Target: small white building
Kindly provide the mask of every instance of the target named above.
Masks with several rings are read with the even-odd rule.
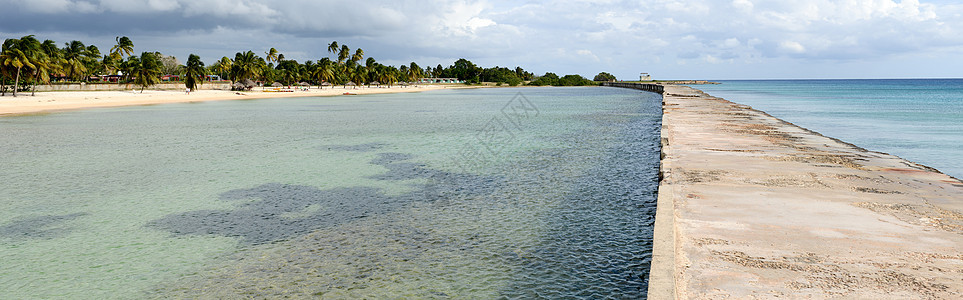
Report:
[[[640,81],[651,81],[651,75],[650,75],[647,73],[640,73]]]
[[[464,83],[464,81],[459,80],[456,78],[422,78],[418,81],[423,84],[442,83]]]

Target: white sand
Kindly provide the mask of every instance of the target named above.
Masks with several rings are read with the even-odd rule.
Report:
[[[162,90],[145,90],[142,94],[139,90],[129,91],[37,92],[35,96],[30,96],[30,92],[18,93],[18,97],[14,97],[9,93],[5,96],[0,98],[0,115],[26,114],[51,111],[106,107],[209,101],[247,99],[293,97],[324,96],[339,96],[346,92],[357,94],[367,94],[417,92],[441,89],[467,88],[464,86],[428,85],[402,87],[369,87],[345,88],[340,86],[322,88],[310,87],[306,92],[294,87],[295,92],[266,92],[274,89],[269,87],[264,91],[260,87],[248,92],[238,92],[222,90],[199,90],[186,94],[184,90],[176,91]]]

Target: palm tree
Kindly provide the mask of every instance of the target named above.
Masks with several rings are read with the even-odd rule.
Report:
[[[334,41],[328,45],[327,50],[329,52],[332,54],[337,54],[338,50],[339,50],[339,46],[337,41]]]
[[[397,69],[391,66],[386,66],[380,65],[377,70],[375,75],[378,80],[383,83],[388,85],[389,89],[393,83],[397,81]]]
[[[33,78],[31,90],[31,96],[35,96],[36,86],[38,82],[50,83],[50,79],[49,75],[54,63],[53,61],[46,53],[43,49],[41,43],[31,37],[26,42],[31,44],[30,48],[32,53],[30,57],[35,67],[31,71],[33,74]]]
[[[409,74],[410,74],[408,66],[404,65],[401,65],[398,69],[399,80],[408,81]]]
[[[270,50],[264,53],[266,54],[265,58],[269,63],[273,62],[276,63],[280,60],[278,55],[278,51],[274,48],[273,47],[269,49]]]
[[[409,69],[408,80],[406,81],[412,82],[416,82],[420,80],[420,79],[424,77],[424,75],[423,71],[419,65],[414,62],[411,62],[408,69]]]
[[[230,73],[231,80],[237,82],[245,79],[249,79],[262,75],[264,60],[255,55],[253,51],[248,51],[243,53],[237,52]]]
[[[117,69],[118,69],[117,62],[114,58],[115,58],[115,56],[109,55],[104,55],[101,61],[101,66],[106,74],[110,75],[114,74]]]
[[[213,65],[212,71],[216,71],[220,77],[221,75],[221,80],[228,79],[228,73],[231,69],[233,63],[231,59],[225,56]]]
[[[81,80],[87,72],[87,68],[85,67],[83,63],[80,59],[75,58],[67,60],[64,66],[64,71],[69,78],[77,80]]]
[[[63,66],[66,62],[63,57],[63,54],[61,50],[57,45],[55,41],[47,39],[41,44],[41,48],[45,54],[50,60],[50,71],[60,74],[63,72]]]
[[[368,80],[367,79],[367,70],[364,66],[360,65],[356,65],[350,73],[350,79],[356,83],[359,86],[367,84]]]
[[[42,54],[45,58],[45,64],[43,72],[39,72],[40,77],[37,81],[43,81],[49,83],[50,75],[53,74],[62,74],[65,61],[60,49],[57,46],[56,42],[48,39],[43,42],[40,46]]]
[[[312,75],[317,67],[317,66],[314,61],[308,60],[307,59],[302,66],[302,78],[307,80],[308,79],[312,79]]]
[[[111,56],[113,56],[114,60],[121,60],[124,56],[128,56],[132,55],[134,46],[131,40],[128,37],[124,36],[115,38],[117,44],[111,48]]]
[[[142,87],[141,94],[147,86],[157,84],[160,80],[159,76],[161,75],[162,67],[161,63],[154,53],[148,52],[143,52],[138,63],[134,65],[132,75],[135,76],[134,83]]]
[[[35,40],[31,34],[18,39],[6,39],[0,51],[0,64],[5,70],[5,74],[9,73],[9,69],[16,69],[16,74],[14,77],[14,85],[13,96],[16,97],[19,86],[20,75],[25,67],[29,70],[37,68],[31,56],[35,54],[39,48],[39,43],[35,46],[31,43],[30,39]],[[35,47],[38,49],[31,49]]]
[[[28,63],[25,69],[21,68],[18,72],[17,78],[22,77],[19,73],[26,72],[27,77],[33,77],[31,89],[33,95],[35,95],[35,85],[39,81],[49,82],[49,71],[51,62],[43,48],[43,44],[36,39],[32,34],[21,38],[17,42],[15,48],[19,49],[24,55]],[[19,87],[15,84],[15,89]]]
[[[351,60],[356,63],[362,60],[364,56],[364,52],[361,48],[357,48],[354,54],[354,55],[351,56]]]
[[[187,88],[191,91],[195,90],[199,81],[202,84],[207,73],[203,63],[198,56],[194,54],[190,54],[187,63],[185,71],[185,84]]]
[[[378,64],[370,71],[373,80],[378,81],[383,84],[385,84],[385,76],[386,68],[384,65]]]
[[[97,59],[100,55],[99,50],[94,46],[87,47],[81,42],[75,40],[65,44],[65,48],[62,50],[65,62],[64,70],[67,74],[67,76],[76,80],[85,80],[89,70],[97,67]]]
[[[36,89],[36,85],[41,82],[48,84],[50,83],[50,77],[51,63],[50,59],[45,56],[39,56],[33,64],[37,67],[33,70],[32,70],[34,78],[33,83],[31,89],[31,96],[35,96]]]
[[[336,79],[335,75],[334,64],[329,58],[326,57],[321,59],[318,63],[317,67],[313,73],[312,72],[312,76],[318,83],[321,89],[321,84],[325,81],[332,83]]]
[[[34,67],[30,62],[26,54],[22,50],[11,47],[11,48],[3,47],[5,48],[0,56],[0,63],[5,69],[10,68],[16,69],[16,74],[14,78],[14,85],[13,96],[16,97],[19,86],[19,81],[21,72],[24,67],[30,68]],[[14,40],[16,39],[7,39],[7,41]]]
[[[350,51],[350,47],[349,49],[346,45],[342,45],[340,50],[338,54],[338,64],[342,64],[351,56]]]
[[[121,62],[118,68],[123,75],[123,79],[117,82],[119,84],[126,83],[128,88],[130,82],[133,78],[133,74],[136,66],[140,64],[140,59],[136,56],[129,56],[126,61]]]
[[[300,64],[295,61],[291,60],[285,60],[280,62],[277,69],[280,71],[282,80],[289,86],[294,82],[299,80],[302,68]]]

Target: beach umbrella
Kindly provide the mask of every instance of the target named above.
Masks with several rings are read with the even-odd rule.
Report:
[[[248,88],[253,88],[255,85],[256,87],[256,82],[253,81],[249,79],[245,79],[241,81],[241,82],[244,86]]]
[[[302,86],[308,86],[310,85],[306,82],[300,82],[299,85]]]
[[[353,82],[350,82],[346,83],[346,86],[355,86],[357,85]]]
[[[320,85],[325,86],[331,86],[332,84],[328,82],[324,82]]]
[[[278,82],[275,82],[270,85],[273,87],[280,87],[284,85]]]
[[[374,81],[369,84],[373,85],[380,85],[380,82],[376,81]]]

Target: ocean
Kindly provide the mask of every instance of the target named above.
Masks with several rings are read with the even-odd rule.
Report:
[[[693,86],[714,96],[750,106],[792,123],[870,150],[892,154],[939,170],[944,173],[957,178],[963,178],[963,79],[875,79],[871,80],[754,80],[720,81],[721,85],[703,85]]]
[[[589,88],[517,88],[437,91],[405,94],[241,100],[94,109],[0,118],[0,293],[5,299],[249,298],[452,298],[467,299],[520,298],[645,298],[658,179],[661,96],[627,89],[593,87]]]

